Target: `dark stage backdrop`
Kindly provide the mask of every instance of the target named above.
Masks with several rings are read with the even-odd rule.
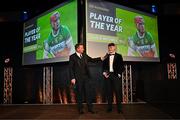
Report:
[[[178,96],[177,91],[180,91],[180,86],[179,88],[180,83],[179,79],[171,80],[168,80],[167,73],[167,63],[172,61],[167,60],[163,60],[159,63],[149,63],[145,62],[143,63],[136,62],[126,63],[132,65],[133,98],[133,102],[140,102],[144,101],[149,102],[178,102],[180,99],[179,94]],[[13,71],[12,96],[12,104],[43,104],[43,65],[33,66],[14,66],[12,63]],[[70,83],[68,63],[60,63],[52,65],[53,69],[53,103],[61,104],[76,103],[75,95],[72,87]],[[90,63],[89,66],[92,78],[91,81],[92,86],[91,91],[92,89],[94,103],[106,103],[106,89],[104,84],[104,80],[102,74],[102,63],[94,64]],[[0,95],[1,93],[0,101],[2,105],[3,102],[3,81],[4,83],[3,74],[3,66],[1,69],[1,80],[0,84],[1,88]],[[179,70],[177,78],[179,78]]]
[[[13,83],[13,103],[16,104],[32,104],[43,103],[43,98],[42,100],[43,94],[43,66],[39,66],[37,67],[24,67],[19,69],[15,69]],[[70,103],[76,103],[76,99],[73,86],[70,83],[69,72],[68,63],[60,63],[53,66],[53,103],[61,103],[65,104]],[[102,68],[101,70],[102,64],[100,63],[96,64],[90,64],[89,66],[92,78],[91,81],[91,91],[93,94],[93,102],[96,103],[102,103],[106,102],[106,100],[105,95],[106,95],[105,91],[104,80],[102,74]]]
[[[43,103],[43,66],[35,66],[33,67],[14,68],[13,90],[13,101],[11,101],[15,104],[39,104]],[[140,63],[132,63],[133,87],[133,102],[143,101],[146,100],[147,95],[145,94],[146,90],[151,86],[148,86],[146,81],[162,81],[162,75],[165,71],[162,69],[162,65],[159,63],[142,63],[144,65],[139,65]],[[68,63],[58,63],[60,64],[53,65],[53,103],[62,103],[60,104],[76,103],[75,95],[74,92],[73,88],[70,83],[69,72]],[[92,77],[91,82],[92,87],[90,88],[92,93],[93,93],[93,102],[96,103],[105,103],[106,101],[106,89],[104,84],[104,80],[102,74],[102,63],[95,64],[91,63],[89,66],[91,74]],[[148,92],[146,93],[150,92],[152,91],[146,91]]]

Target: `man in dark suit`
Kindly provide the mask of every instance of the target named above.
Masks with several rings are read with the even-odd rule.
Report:
[[[83,44],[76,44],[75,47],[76,53],[72,54],[70,57],[70,64],[69,62],[70,72],[71,82],[75,87],[76,85],[76,93],[78,105],[78,109],[80,114],[82,114],[84,113],[83,108],[83,104],[82,106],[84,92],[85,92],[87,105],[88,109],[88,112],[93,113],[94,113],[93,109],[92,100],[92,92],[90,82],[91,82],[91,78],[88,66],[88,62],[93,62],[102,61],[100,60],[104,58],[92,58],[88,56],[88,55],[84,53],[84,48]]]
[[[103,74],[105,79],[106,85],[107,95],[108,105],[107,112],[112,112],[113,93],[114,92],[116,96],[117,109],[118,113],[121,113],[122,111],[122,107],[121,103],[122,99],[122,88],[121,73],[123,72],[124,68],[123,63],[123,59],[121,55],[115,52],[116,51],[116,47],[114,43],[109,43],[108,46],[108,52],[109,52],[106,58],[104,59],[103,64]]]

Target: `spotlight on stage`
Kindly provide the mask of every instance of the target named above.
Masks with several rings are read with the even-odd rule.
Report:
[[[6,58],[4,61],[6,65],[7,64],[10,62],[10,58]]]
[[[175,59],[175,54],[171,53],[169,53],[169,56],[174,59]]]
[[[22,16],[21,17],[23,21],[28,19],[28,12],[26,11],[22,11]]]
[[[24,14],[27,14],[27,11],[23,11]]]
[[[156,5],[152,5],[151,10],[153,13],[157,13],[157,9]]]

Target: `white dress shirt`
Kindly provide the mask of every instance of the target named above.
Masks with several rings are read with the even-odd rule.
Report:
[[[114,55],[110,55],[109,58],[109,72],[114,72],[113,67]],[[110,54],[114,54],[116,53],[112,53]]]
[[[82,56],[82,54],[77,52],[76,53],[80,59]]]

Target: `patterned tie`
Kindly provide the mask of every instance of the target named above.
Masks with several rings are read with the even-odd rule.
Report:
[[[82,59],[82,54],[80,54],[80,59]]]

